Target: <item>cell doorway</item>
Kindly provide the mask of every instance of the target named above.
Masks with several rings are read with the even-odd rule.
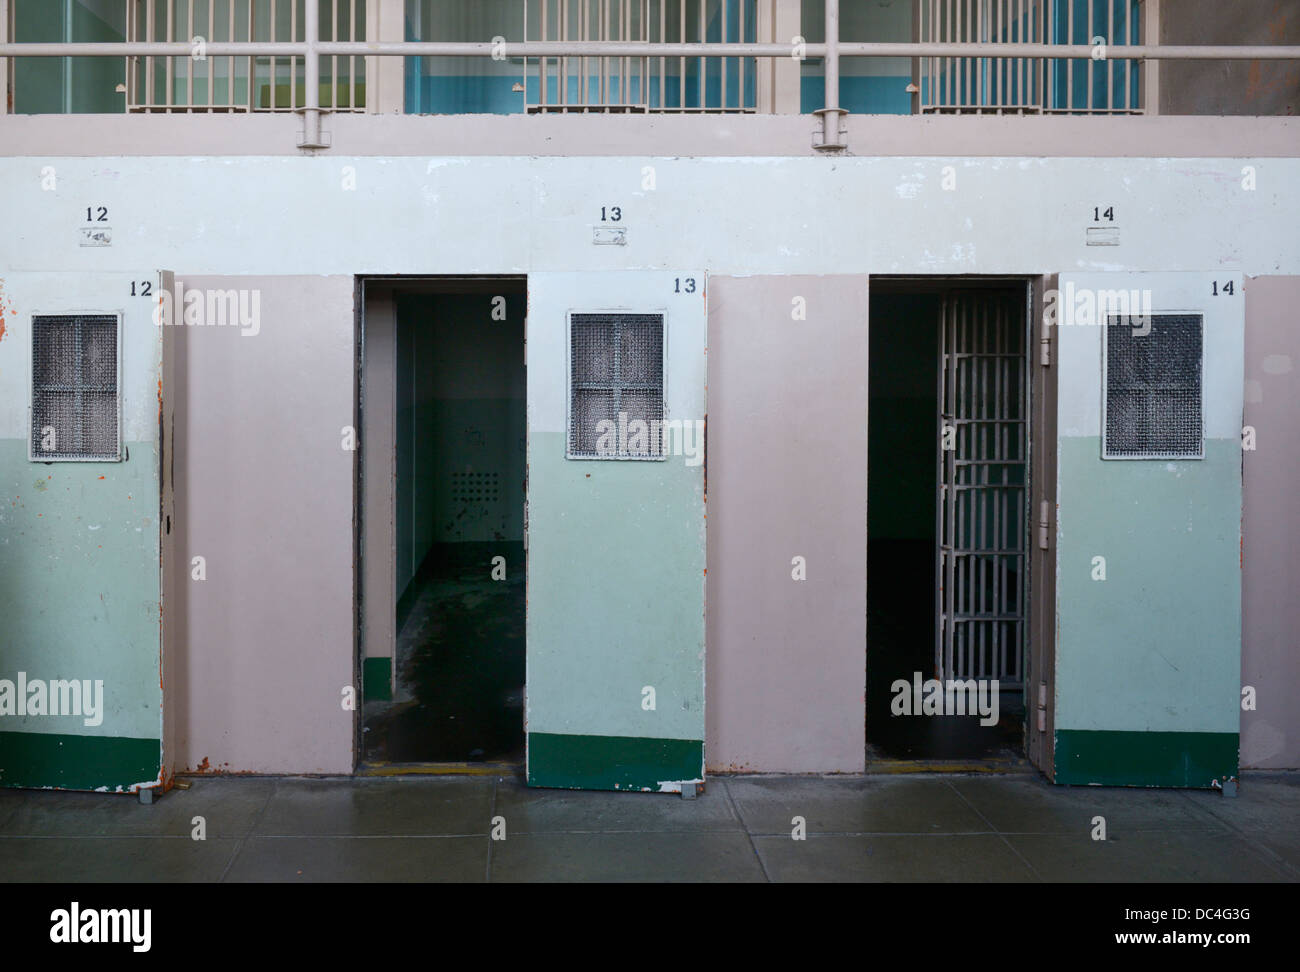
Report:
[[[1024,672],[1028,611],[1028,282],[873,280],[870,305],[866,699],[867,762],[1003,760],[1017,763],[1024,752]]]
[[[525,620],[524,532],[526,429],[524,346],[526,291],[523,278],[382,278],[363,281],[360,493],[361,497],[359,646],[363,700],[358,751],[365,767],[522,763],[524,744]]]

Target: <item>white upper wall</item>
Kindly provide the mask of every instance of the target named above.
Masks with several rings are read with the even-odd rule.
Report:
[[[555,270],[704,267],[715,273],[845,273],[980,274],[1113,270],[1237,269],[1250,274],[1300,274],[1300,204],[1292,190],[1300,181],[1298,159],[990,158],[610,158],[140,157],[136,158],[0,158],[0,203],[8,229],[0,243],[0,269],[130,271],[158,268],[215,274],[498,273]],[[112,246],[79,246],[87,205],[108,207]],[[620,207],[627,246],[593,245],[602,207]],[[1087,246],[1095,207],[1114,209],[1119,245]],[[1242,187],[1246,166],[1254,168],[1254,190]]]

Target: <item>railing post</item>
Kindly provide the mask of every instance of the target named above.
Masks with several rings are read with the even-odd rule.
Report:
[[[6,114],[11,111],[10,101],[11,95],[9,84],[10,58],[0,58],[0,115]],[[0,0],[0,43],[6,43],[10,41],[9,32],[9,0]]]
[[[1147,59],[1142,62],[1140,89],[1141,101],[1139,106],[1145,114],[1153,116],[1160,114],[1160,78],[1161,66],[1159,60]],[[1143,0],[1140,14],[1141,20],[1138,43],[1153,46],[1160,45],[1160,21],[1161,13],[1159,0]]]
[[[320,71],[317,45],[320,39],[319,10],[318,0],[306,0],[304,24],[305,36],[305,103],[303,136],[299,144],[300,148],[307,150],[329,147],[322,139],[320,102]]]
[[[367,111],[371,113],[403,113],[405,106],[404,80],[406,59],[402,57],[387,57],[367,56],[365,70]],[[399,42],[405,41],[403,0],[372,0],[367,6],[366,41]],[[417,32],[417,39],[423,39]],[[412,108],[419,111],[417,105]]]
[[[825,84],[824,107],[815,113],[821,117],[822,127],[819,140],[815,141],[814,146],[818,151],[827,152],[843,151],[847,147],[841,139],[841,119],[845,112],[839,107],[839,84],[840,80],[839,65],[839,0],[825,0],[825,32],[826,54],[824,60],[824,72]]]

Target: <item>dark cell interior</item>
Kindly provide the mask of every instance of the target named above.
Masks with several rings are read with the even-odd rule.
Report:
[[[937,616],[937,452],[939,436],[939,291],[926,293],[872,292],[870,311],[869,384],[868,566],[866,708],[867,759],[974,759],[1019,756],[1023,751],[1023,703],[1020,689],[1000,692],[998,723],[983,727],[978,716],[930,717],[892,714],[896,680],[934,679]]]

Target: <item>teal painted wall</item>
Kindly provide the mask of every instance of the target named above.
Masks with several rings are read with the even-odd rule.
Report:
[[[125,95],[116,92],[116,86],[125,81],[125,60],[120,58],[80,58],[19,58],[14,61],[13,109],[15,113],[57,113],[69,110],[76,113],[124,111]],[[14,40],[18,42],[121,42],[125,40],[124,3],[75,1],[68,5],[64,0],[18,0],[10,5],[14,19]]]
[[[869,480],[868,533],[871,539],[933,539],[936,527],[936,462],[934,436],[936,431],[938,362],[938,300],[933,296],[877,294],[872,300],[870,361],[888,364],[880,368],[869,386],[869,451],[879,461],[878,474]]]
[[[1237,732],[1238,721],[1236,702],[1240,663],[1240,484],[1242,452],[1239,439],[1207,439],[1203,461],[1100,461],[1100,438],[1062,438],[1058,454],[1061,544],[1058,563],[1059,631],[1057,726],[1064,729]],[[1106,581],[1091,580],[1093,556],[1106,557]]]
[[[840,64],[839,102],[841,107],[854,114],[911,114],[911,96],[906,89],[911,82],[911,63],[909,58],[843,58]],[[913,39],[911,3],[906,0],[877,0],[871,3],[840,3],[840,38],[847,42],[909,42]],[[824,65],[819,60],[804,62],[801,68],[801,112],[809,113],[825,106]],[[824,43],[824,3],[820,0],[803,0],[801,7],[801,32],[809,43]]]

